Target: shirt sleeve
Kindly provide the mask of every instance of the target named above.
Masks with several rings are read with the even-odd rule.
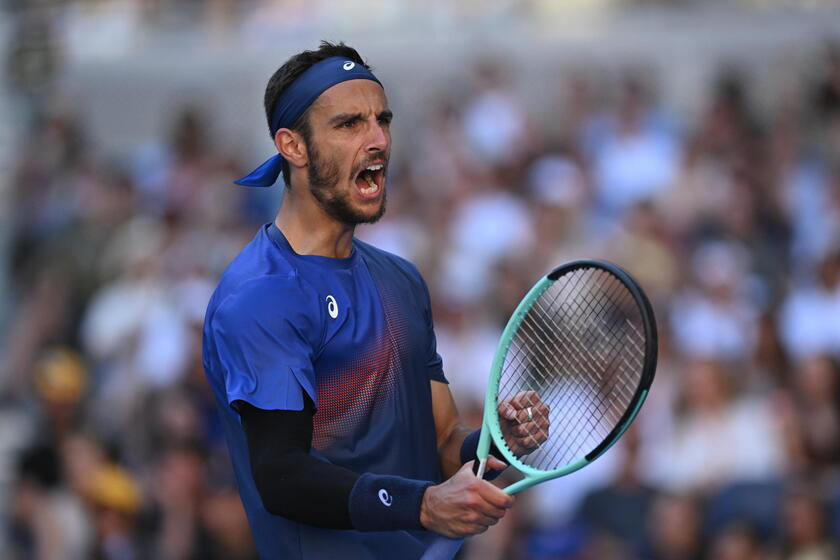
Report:
[[[423,290],[423,305],[427,334],[428,345],[427,356],[427,366],[430,380],[448,383],[443,371],[442,359],[436,349],[436,339],[433,322],[430,297],[427,285],[418,271],[418,274]]]
[[[300,283],[298,278],[261,277],[248,282],[222,302],[211,321],[211,331],[222,368],[228,404],[236,409],[238,401],[244,401],[262,410],[302,410],[304,406],[304,390],[317,406],[313,365],[313,359],[321,343],[323,321],[315,292]]]

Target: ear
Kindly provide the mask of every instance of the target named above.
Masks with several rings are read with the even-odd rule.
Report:
[[[308,163],[308,155],[305,143],[301,134],[286,128],[281,128],[275,133],[274,142],[277,150],[290,165],[296,167],[305,167]]]

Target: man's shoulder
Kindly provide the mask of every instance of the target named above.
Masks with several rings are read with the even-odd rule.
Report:
[[[390,270],[404,274],[419,282],[423,282],[422,276],[417,268],[411,261],[355,238],[354,242],[357,248],[368,263],[373,263],[382,267],[386,270]]]
[[[219,285],[230,283],[238,285],[251,279],[270,275],[280,278],[294,276],[294,268],[289,260],[274,245],[264,228],[261,228],[250,242],[246,245],[242,249],[226,268],[220,279]]]
[[[271,240],[262,228],[230,263],[222,274],[210,303],[210,312],[227,302],[237,301],[239,305],[267,306],[281,301],[304,300],[306,285],[299,280],[297,270],[285,256],[274,248]]]

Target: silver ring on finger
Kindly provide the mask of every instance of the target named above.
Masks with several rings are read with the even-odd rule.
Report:
[[[526,408],[527,416],[527,421],[532,421],[533,419],[532,407],[528,407]]]

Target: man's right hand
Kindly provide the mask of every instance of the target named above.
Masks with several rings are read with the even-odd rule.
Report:
[[[426,529],[451,538],[460,538],[484,532],[490,526],[496,524],[513,504],[515,498],[488,482],[477,478],[473,473],[473,460],[462,466],[457,473],[443,483],[427,488],[423,497],[420,510],[420,522]],[[495,470],[507,466],[496,458],[488,457],[488,468]]]

